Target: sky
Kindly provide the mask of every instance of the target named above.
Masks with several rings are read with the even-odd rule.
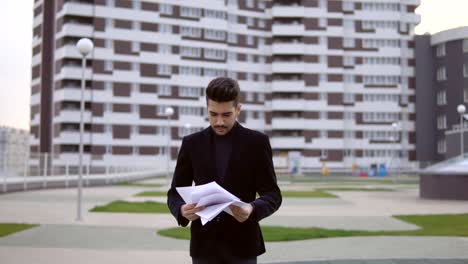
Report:
[[[2,38],[0,42],[0,126],[6,126],[25,129],[29,130],[30,97],[31,55],[33,11],[33,0],[3,0],[2,3],[7,4],[0,11],[0,38]],[[468,0],[421,0],[421,5],[416,9],[416,13],[421,14],[421,21],[415,30],[415,34],[423,34],[427,32],[432,34],[444,30],[461,26],[468,26],[468,16],[465,11],[468,10]]]

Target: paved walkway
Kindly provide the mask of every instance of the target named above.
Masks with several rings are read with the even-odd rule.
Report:
[[[190,263],[188,252],[188,241],[172,239],[156,235],[156,230],[176,226],[175,220],[168,214],[129,214],[97,213],[87,212],[92,208],[118,199],[133,200],[141,200],[147,198],[133,197],[136,193],[157,188],[115,186],[88,188],[84,190],[84,221],[76,222],[76,189],[57,189],[5,194],[0,196],[0,222],[33,223],[41,224],[41,226],[11,235],[0,239],[0,263],[101,263]],[[265,220],[263,224],[301,227],[312,226],[328,228],[371,230],[400,230],[419,228],[389,216],[399,214],[468,213],[468,205],[466,201],[443,201],[418,199],[417,189],[404,188],[394,192],[335,192],[339,199],[285,199],[282,208],[273,216]],[[267,243],[267,253],[258,258],[260,263],[316,263],[349,264],[353,263],[376,264],[419,264],[440,263],[445,264],[468,263],[468,238],[458,237],[350,237],[346,238],[314,239],[302,241]],[[165,198],[154,198],[153,200],[165,200]]]

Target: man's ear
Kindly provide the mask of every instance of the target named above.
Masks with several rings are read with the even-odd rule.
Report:
[[[236,111],[237,115],[239,114],[241,110],[241,106],[242,106],[239,102],[236,107]]]

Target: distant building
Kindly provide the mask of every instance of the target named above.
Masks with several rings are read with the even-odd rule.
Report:
[[[460,154],[460,116],[456,108],[460,104],[468,105],[468,27],[460,27],[437,33],[433,35],[424,35],[416,36],[416,114],[417,156],[422,166],[449,158]],[[464,134],[465,141],[464,152],[468,152],[468,121],[465,121]]]
[[[408,167],[417,167],[415,147],[415,90],[413,29],[420,19],[414,12],[420,0],[363,1],[359,0],[288,0],[272,1],[250,0],[144,1],[106,0],[68,0],[52,1],[36,0],[34,6],[31,120],[31,152],[54,152],[53,165],[77,164],[81,60],[75,45],[80,38],[87,37],[93,40],[95,48],[88,60],[86,75],[85,133],[84,137],[85,163],[100,166],[111,164],[151,166],[164,159],[167,134],[171,133],[171,155],[174,160],[183,135],[207,127],[204,91],[208,81],[218,76],[228,76],[239,80],[242,91],[242,114],[239,121],[247,127],[263,131],[270,135],[276,167],[296,167],[303,171],[320,170],[324,161],[330,170],[350,170],[354,164],[367,166],[372,163],[390,163],[399,149],[401,164]],[[175,109],[169,132],[164,111],[169,105]],[[393,121],[401,124],[396,132],[392,128]]]
[[[29,154],[29,132],[25,130],[7,127],[0,126],[0,172],[9,175],[23,175],[24,170],[27,165]]]

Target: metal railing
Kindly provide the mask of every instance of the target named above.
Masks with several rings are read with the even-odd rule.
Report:
[[[21,165],[10,166],[6,162],[0,169],[2,192],[23,191],[34,189],[51,188],[63,188],[74,187],[78,185],[78,169],[76,156],[52,155],[48,153],[33,153],[24,159]],[[105,185],[139,180],[147,178],[167,176],[167,168],[165,161],[162,156],[145,164],[136,162],[131,165],[119,165],[119,161],[109,162],[102,161],[102,156],[94,155],[86,155],[83,165],[83,185],[88,186]]]

